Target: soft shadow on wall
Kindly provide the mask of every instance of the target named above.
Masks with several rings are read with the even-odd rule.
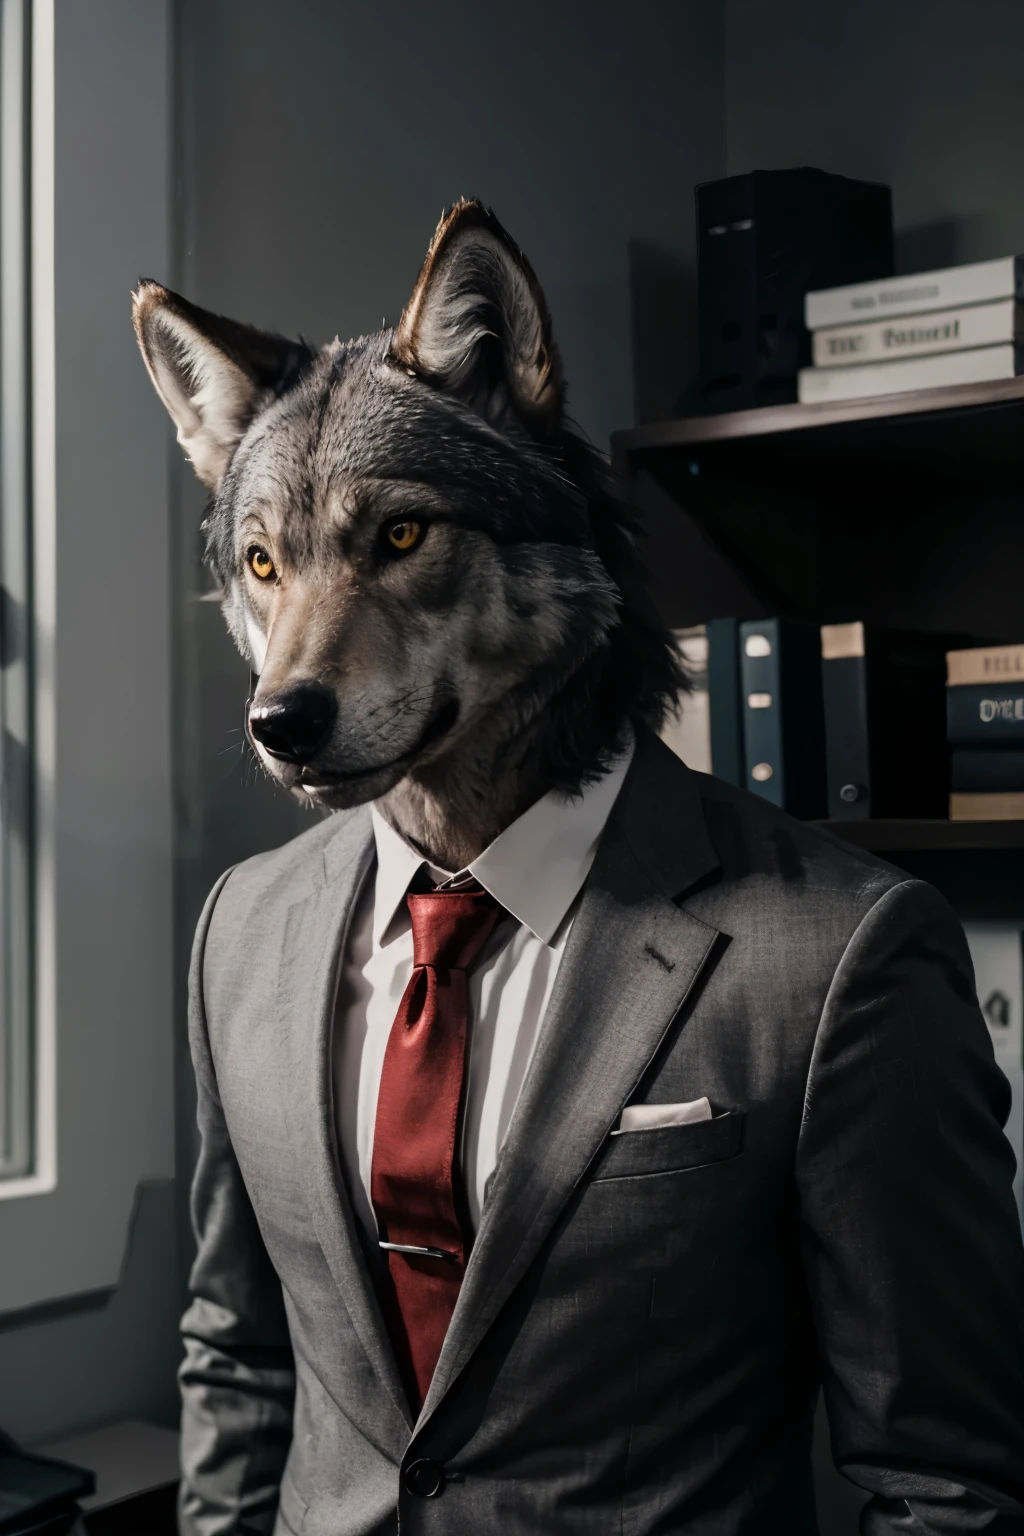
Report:
[[[628,243],[629,292],[633,370],[634,418],[637,425],[671,419],[676,413],[676,402],[697,371],[697,273],[694,263],[673,249],[636,237]]]
[[[628,242],[629,300],[635,425],[667,421],[680,414],[681,402],[695,381],[698,364],[698,306],[697,273],[694,262],[666,245],[635,237]],[[702,535],[696,521],[645,472],[630,480],[624,489],[639,514],[643,536],[642,548],[656,606],[664,621],[674,628],[697,624],[727,613],[755,619],[766,612],[742,577]]]
[[[71,1298],[5,1316],[0,1323],[0,1423],[27,1444],[86,1429],[130,1414],[170,1428],[176,1425],[179,1408],[175,1373],[180,1355],[177,1333],[169,1323],[181,1310],[175,1223],[176,1190],[171,1180],[144,1181],[137,1190],[119,1283],[111,1290]]]

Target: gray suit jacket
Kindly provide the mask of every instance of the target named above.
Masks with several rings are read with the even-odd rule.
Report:
[[[536,1053],[498,1163],[453,1319],[424,1409],[415,1420],[404,1396],[341,1174],[333,1124],[330,1041],[335,983],[348,915],[374,853],[368,812],[339,813],[284,848],[237,867],[213,891],[196,938],[191,1022],[202,1144],[193,1193],[198,1250],[185,1333],[183,1531],[348,1536],[382,1532],[730,1536],[815,1531],[808,1442],[819,1381],[825,1392],[838,1466],[871,1494],[866,1533],[1024,1530],[1024,1254],[1011,1189],[1013,1158],[1001,1130],[1009,1099],[974,999],[970,961],[958,921],[933,889],[683,765],[645,732],[586,886]],[[624,1104],[690,1101],[708,1095],[714,1120],[609,1139]],[[418,1459],[431,1463],[418,1483],[407,1471]]]

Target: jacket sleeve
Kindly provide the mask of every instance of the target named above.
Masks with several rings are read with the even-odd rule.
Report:
[[[204,949],[214,907],[227,876],[213,890],[201,919],[194,946],[189,993],[189,1032],[197,1089],[200,1147],[192,1188],[191,1211],[198,1251],[190,1277],[191,1303],[182,1320],[184,1356],[179,1375],[182,1398],[182,1478],[179,1507],[180,1536],[263,1536],[274,1528],[281,1478],[291,1439],[294,1390],[294,1367],[280,1283],[266,1252],[230,1142],[218,1093],[208,1037],[203,994]]]
[[[997,1066],[975,997],[971,962],[960,924],[941,896],[922,882],[908,880],[886,892],[852,937],[830,987],[814,1046],[796,1162],[804,1266],[814,1319],[834,1458],[839,1470],[871,1495],[860,1520],[863,1536],[1024,1533],[1024,1253],[1013,1191],[1014,1157],[1002,1129],[1009,1110],[1009,1086]]]

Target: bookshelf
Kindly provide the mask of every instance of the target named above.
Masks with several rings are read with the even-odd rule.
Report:
[[[749,596],[745,618],[781,613],[819,623],[866,622],[963,633],[966,643],[1010,643],[1024,638],[1024,378],[814,405],[794,404],[662,422],[613,435],[612,464],[636,487],[648,538],[646,553],[661,614],[675,628],[716,616],[702,610],[702,582],[686,568],[694,543],[680,542],[681,510]],[[953,822],[923,820],[818,822],[844,840],[874,852],[941,887],[965,917],[1021,916],[1024,911],[1024,822]],[[654,499],[642,493],[649,480],[664,493]]]
[[[979,442],[1001,438],[1009,455],[1008,468],[1013,468],[1012,432],[1024,426],[1024,376],[1019,378],[817,404],[790,404],[672,420],[617,433],[613,439],[613,455],[669,447],[775,438],[802,451],[797,434],[819,434],[830,427],[860,426],[862,439],[875,433],[880,444],[895,424],[915,420],[923,437],[948,427],[955,411],[961,433],[976,435]],[[858,443],[857,433],[836,441],[840,454]]]

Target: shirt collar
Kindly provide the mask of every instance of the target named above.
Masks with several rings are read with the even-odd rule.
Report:
[[[553,790],[544,795],[498,835],[469,866],[469,872],[506,909],[546,944],[550,944],[589,874],[605,824],[621,788],[636,748],[632,732],[626,749],[599,780],[571,798]],[[426,864],[434,880],[446,879],[450,872],[435,869],[391,827],[374,805],[372,815],[377,857],[373,926],[373,947],[379,947],[417,871]]]
[[[372,934],[374,949],[380,948],[383,938],[419,869],[425,865],[431,870],[435,881],[446,879],[449,873],[433,869],[385,819],[374,804],[372,808],[372,821],[376,847],[377,863]]]

